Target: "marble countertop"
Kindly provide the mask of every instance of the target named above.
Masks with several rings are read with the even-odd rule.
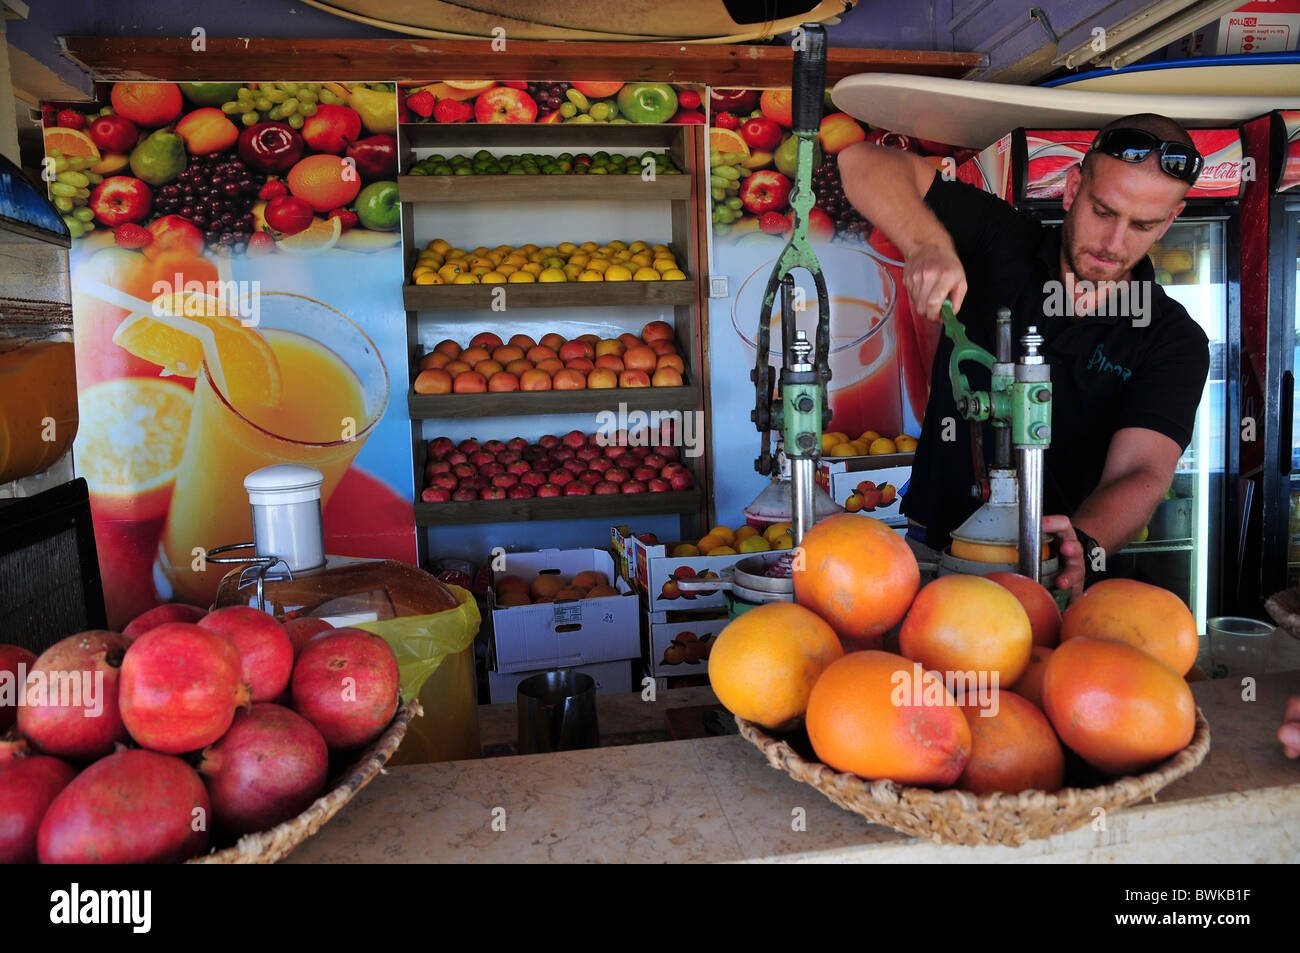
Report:
[[[1300,763],[1286,760],[1275,737],[1287,695],[1300,694],[1300,670],[1261,676],[1252,699],[1235,679],[1195,683],[1192,689],[1212,728],[1212,750],[1202,765],[1146,802],[1112,814],[1103,832],[1086,827],[1016,848],[940,846],[894,832],[837,807],[817,791],[768,766],[758,751],[738,735],[392,768],[371,783],[327,825],[286,859],[285,863],[716,862],[1291,862],[1300,861]],[[663,723],[665,709],[708,702],[708,689],[692,689],[693,696],[661,691],[653,704],[629,694],[613,705],[624,725]],[[503,738],[508,723],[498,716]]]

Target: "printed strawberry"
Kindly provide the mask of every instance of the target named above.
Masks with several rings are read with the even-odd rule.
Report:
[[[89,124],[86,116],[74,110],[69,109],[59,110],[57,117],[57,126],[75,129],[79,130],[84,128]]]
[[[407,97],[405,101],[408,108],[413,112],[423,118],[427,118],[433,115],[437,101],[432,93],[427,90],[422,90]]]
[[[683,89],[678,91],[678,101],[680,108],[687,110],[694,110],[699,108],[702,99],[696,91],[689,89]]]
[[[287,186],[284,181],[273,179],[268,179],[259,191],[259,199],[268,201],[274,198],[281,196],[288,195],[289,191]]]
[[[341,227],[344,232],[357,224],[359,219],[357,213],[351,210],[343,208],[338,208],[328,212],[327,219],[338,218],[341,220]]]
[[[249,240],[247,250],[247,255],[255,257],[267,254],[274,250],[275,242],[271,235],[264,231],[260,231],[253,234]]]
[[[786,214],[775,211],[768,211],[761,215],[759,221],[759,228],[761,232],[768,234],[780,234],[792,228],[791,220]]]
[[[467,103],[449,99],[445,99],[438,102],[433,111],[434,120],[440,123],[459,123],[466,122],[474,116],[474,109]]]
[[[125,249],[141,249],[151,244],[153,240],[153,234],[144,226],[134,223],[124,223],[116,228],[114,232],[114,238],[117,245]]]
[[[720,112],[714,119],[713,126],[725,129],[738,129],[741,125],[741,119],[733,113],[725,112]]]

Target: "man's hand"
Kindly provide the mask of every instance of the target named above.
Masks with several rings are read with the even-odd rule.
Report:
[[[913,310],[924,315],[929,321],[940,321],[943,301],[951,298],[954,313],[959,311],[967,291],[967,283],[964,269],[950,241],[945,243],[934,242],[923,245],[907,256],[903,276],[903,283]]]
[[[1278,739],[1282,743],[1286,757],[1293,759],[1300,757],[1300,696],[1291,696],[1287,702],[1283,722],[1277,733]]]
[[[1042,522],[1043,532],[1048,533],[1056,533],[1060,539],[1060,554],[1064,565],[1059,568],[1056,583],[1057,588],[1071,590],[1070,601],[1072,602],[1082,594],[1085,575],[1085,556],[1082,545],[1077,538],[1070,518],[1065,516],[1045,516]]]

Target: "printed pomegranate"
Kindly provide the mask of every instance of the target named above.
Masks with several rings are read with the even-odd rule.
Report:
[[[242,682],[239,652],[227,638],[194,624],[168,623],[148,631],[129,646],[121,666],[119,704],[123,721],[132,738],[143,747],[167,754],[195,751],[218,740],[228,729],[237,708],[248,704],[248,688]]]
[[[29,671],[17,719],[18,730],[40,753],[77,761],[90,761],[110,753],[118,741],[125,741],[127,736],[119,710],[120,667],[129,644],[121,634],[103,630],[90,630],[65,638],[43,652]]]
[[[328,750],[324,739],[312,724],[295,712],[276,704],[257,703],[247,712],[238,712],[229,731],[216,743],[205,749],[198,770],[205,779],[217,825],[235,835],[267,829],[303,812],[324,790],[328,769]]]
[[[56,797],[76,775],[76,769],[66,762],[50,756],[36,755],[0,762],[0,864],[33,863],[37,862],[37,836],[42,819]]]
[[[313,639],[304,647],[294,670],[291,686],[294,709],[314,725],[332,750],[346,750],[364,746],[378,737],[393,717],[398,703],[399,675],[396,658],[392,650],[382,638],[359,629],[345,628]]]
[[[252,607],[233,606],[221,609],[207,615],[196,624],[226,637],[237,649],[241,664],[241,680],[248,685],[252,702],[272,701],[280,696],[288,686],[294,663],[293,646],[284,626],[270,614]]]
[[[41,822],[38,834],[38,855],[41,863],[170,863],[182,861],[206,851],[211,817],[209,796],[198,774],[181,759],[151,751],[134,749],[121,751],[97,761],[72,780],[53,801]]]

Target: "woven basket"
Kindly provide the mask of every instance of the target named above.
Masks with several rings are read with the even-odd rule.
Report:
[[[1278,625],[1283,628],[1294,638],[1300,639],[1300,590],[1294,589],[1287,589],[1274,594],[1267,599],[1265,605],[1269,614]]]
[[[873,822],[938,844],[1019,846],[1028,841],[1070,831],[1094,820],[1096,808],[1112,811],[1151,797],[1171,782],[1191,772],[1205,758],[1210,746],[1210,728],[1198,707],[1194,737],[1184,749],[1141,776],[1121,778],[1101,787],[1063,788],[1055,793],[1028,791],[1014,795],[1002,794],[977,795],[955,790],[938,791],[900,786],[889,780],[867,781],[851,774],[837,772],[820,762],[804,760],[788,743],[771,736],[755,724],[737,716],[740,734],[761,750],[769,763],[797,780],[813,786],[838,805]]]
[[[319,798],[299,815],[270,829],[245,835],[232,847],[188,860],[192,864],[243,864],[274,863],[289,855],[295,848],[316,832],[377,775],[399,746],[412,719],[424,714],[417,700],[399,706],[392,721],[379,738],[365,750],[333,789]]]

